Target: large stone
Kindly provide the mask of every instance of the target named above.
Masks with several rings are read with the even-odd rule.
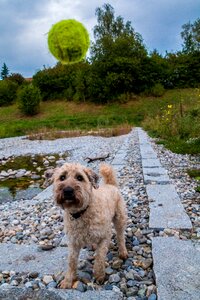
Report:
[[[157,237],[152,239],[152,247],[154,266],[154,271],[156,279],[157,287],[158,299],[163,300],[200,300],[200,252],[193,245],[191,241],[187,241],[179,240],[173,237]]]
[[[30,290],[32,289],[20,288],[13,287],[11,288],[0,288],[0,299],[5,300],[30,299],[28,300],[80,300],[78,299],[87,300],[102,300],[100,299],[108,300],[112,299],[113,300],[118,300],[123,299],[122,293],[113,291],[88,291],[84,293],[74,290],[61,290],[53,288],[49,289],[51,290],[45,289],[41,289],[36,291]]]
[[[0,246],[0,270],[14,270],[17,272],[36,272],[43,274],[54,274],[62,271],[66,271],[67,265],[67,256],[68,252],[67,248],[63,247],[58,247],[51,250],[47,252],[39,250],[35,244],[29,245],[25,245],[7,244],[2,243]],[[80,258],[86,258],[86,251],[82,250]]]
[[[150,214],[149,227],[152,228],[165,229],[163,228],[184,229],[192,229],[192,225],[190,220],[184,209],[184,208],[176,191],[174,186],[170,184],[165,185],[147,185],[146,189],[148,197],[150,201],[149,205],[150,207]]]
[[[148,144],[140,144],[140,150],[142,159],[147,159],[152,158],[150,159],[155,158],[153,159],[157,158],[157,156],[155,152],[151,146],[151,145],[147,143]]]
[[[155,158],[147,158],[142,160],[142,165],[144,171],[144,168],[156,168],[161,167],[161,165],[159,159]]]
[[[143,168],[144,183],[146,184],[153,183],[151,182],[158,184],[165,184],[169,183],[170,180],[168,175],[167,174],[167,170],[161,167],[157,167],[153,168]]]
[[[39,201],[47,200],[48,199],[52,199],[53,197],[53,185],[51,185],[45,189],[36,196],[32,199],[34,200]]]

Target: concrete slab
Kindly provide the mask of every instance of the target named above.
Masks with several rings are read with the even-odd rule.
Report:
[[[143,159],[142,162],[142,167],[145,168],[154,168],[161,167],[160,161],[156,158],[145,158],[147,159]]]
[[[53,185],[50,186],[45,189],[40,193],[31,200],[34,200],[41,201],[51,199],[53,198]]]
[[[87,291],[83,293],[75,290],[69,289],[71,290],[64,290],[52,288],[50,289],[41,289],[33,291],[32,289],[28,288],[20,288],[16,287],[2,288],[0,286],[0,300],[15,300],[19,299],[38,300],[81,300],[79,299],[86,300],[102,300],[100,299],[109,300],[118,300],[123,299],[123,296],[121,292],[110,291],[100,290],[91,291]]]
[[[173,237],[157,237],[152,239],[152,249],[154,265],[154,271],[156,279],[158,299],[161,300],[200,300],[200,252],[192,245],[191,241],[187,241],[179,240]]]
[[[160,175],[167,175],[167,171],[166,169],[162,167],[157,167],[153,168],[145,167],[147,168],[143,168],[143,173],[150,176],[154,176],[156,177]]]
[[[66,270],[67,264],[67,257],[68,251],[66,247],[58,247],[48,251],[43,251],[38,249],[38,248],[35,244],[29,245],[21,245],[1,243],[0,246],[0,270],[12,270],[20,272],[32,272],[36,271],[42,274],[54,274]],[[86,250],[82,250],[80,257],[86,257]]]
[[[155,152],[152,147],[148,144],[140,144],[140,150],[142,159],[147,159],[152,158],[150,159],[155,158],[153,159],[157,158],[157,156]]]
[[[170,184],[164,185],[147,185],[146,189],[148,197],[150,201],[149,205],[150,209],[150,213],[149,226],[151,228],[157,228],[162,229],[166,228],[183,229],[192,229],[192,225],[189,217],[186,213],[174,186]]]
[[[147,174],[143,174],[144,178],[144,183],[147,184],[169,184],[170,180],[168,175],[164,175],[155,173],[151,173]]]

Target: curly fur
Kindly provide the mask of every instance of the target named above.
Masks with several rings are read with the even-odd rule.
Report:
[[[72,164],[66,164],[61,167],[56,169],[52,179],[54,184],[54,196],[56,203],[64,209],[64,218],[65,230],[69,239],[69,247],[68,270],[66,275],[60,286],[62,288],[71,288],[74,280],[76,280],[76,272],[79,253],[81,248],[95,244],[97,245],[94,267],[94,276],[98,282],[103,282],[105,275],[105,260],[112,234],[112,228],[111,223],[113,222],[116,232],[119,250],[119,256],[123,259],[127,258],[127,252],[125,244],[124,232],[127,220],[125,203],[118,188],[115,173],[112,167],[106,164],[100,165],[100,173],[103,177],[104,183],[97,189],[98,176],[91,170],[79,164],[74,163]],[[67,186],[74,190],[72,200],[68,201],[63,192]],[[79,219],[74,219],[73,214],[83,210],[86,209]]]

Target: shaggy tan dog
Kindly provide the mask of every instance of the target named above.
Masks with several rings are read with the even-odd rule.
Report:
[[[65,163],[61,168],[56,168],[52,174],[47,173],[46,178],[51,176],[54,186],[54,196],[56,203],[64,209],[64,216],[65,230],[69,239],[69,246],[68,267],[66,276],[59,286],[62,288],[71,288],[76,278],[77,265],[80,249],[86,246],[97,245],[95,256],[94,269],[94,276],[98,282],[103,282],[105,275],[105,260],[112,234],[112,221],[116,230],[120,258],[127,259],[127,251],[125,245],[124,231],[126,224],[126,211],[124,201],[117,187],[117,183],[114,171],[111,166],[104,164],[100,165],[100,173],[103,177],[104,183],[97,188],[98,175],[88,168],[76,163]]]

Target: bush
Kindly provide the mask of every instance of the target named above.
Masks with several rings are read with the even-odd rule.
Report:
[[[23,76],[21,74],[17,73],[12,73],[11,75],[7,77],[7,80],[14,82],[19,86],[22,86],[20,85],[24,84],[25,80]]]
[[[165,91],[165,90],[162,84],[158,83],[156,83],[151,89],[151,95],[153,95],[155,97],[160,97],[164,95]]]
[[[34,115],[38,113],[39,111],[39,109],[41,98],[40,90],[36,87],[31,84],[25,86],[19,91],[18,95],[18,99],[19,107],[20,111],[26,115]]]
[[[17,84],[13,82],[5,80],[1,80],[0,83],[0,106],[4,106],[12,104],[16,97],[17,88]]]

